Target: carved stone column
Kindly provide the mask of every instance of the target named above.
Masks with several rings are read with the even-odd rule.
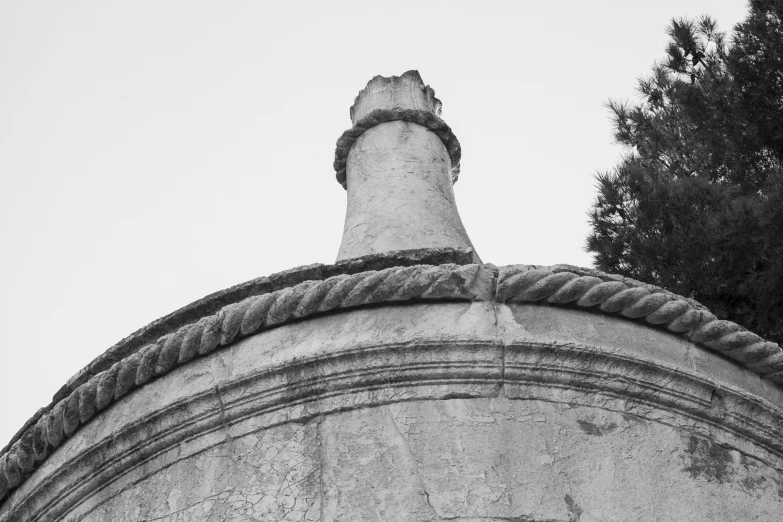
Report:
[[[441,103],[434,95],[434,90],[424,84],[417,71],[409,71],[398,77],[375,76],[358,95],[350,112],[354,127],[338,143],[337,171],[344,167],[344,178],[338,177],[347,187],[348,199],[344,232],[337,260],[390,251],[425,248],[473,248],[458,213],[453,190],[453,181],[458,173],[459,143],[440,117]],[[347,150],[347,156],[342,163],[341,157]]]

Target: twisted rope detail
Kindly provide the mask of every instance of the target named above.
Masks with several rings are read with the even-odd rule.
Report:
[[[267,294],[251,297],[223,308],[217,314],[206,317],[159,339],[90,379],[57,404],[22,435],[0,459],[0,500],[67,438],[98,412],[136,388],[169,372],[177,366],[267,328],[320,312],[368,304],[419,299],[472,299],[476,296],[472,288],[479,269],[478,265],[419,265],[408,267],[395,267],[380,271],[369,271],[351,275],[339,275],[320,281],[306,281],[295,286]]]
[[[346,167],[348,154],[355,141],[367,130],[380,124],[392,121],[401,121],[417,123],[436,134],[443,143],[451,159],[452,173],[452,181],[456,182],[459,176],[461,155],[461,147],[458,140],[450,128],[441,118],[427,111],[394,108],[396,109],[376,109],[360,120],[350,129],[345,131],[337,141],[333,166],[336,173],[337,181],[347,190]]]
[[[17,486],[53,451],[98,412],[136,388],[182,364],[270,327],[317,313],[369,304],[417,299],[473,299],[478,297],[475,289],[479,265],[420,265],[336,276],[320,281],[307,281],[279,291],[247,298],[161,338],[94,376],[40,417],[0,458],[0,499]],[[684,336],[693,342],[700,343],[738,362],[776,384],[783,384],[783,351],[777,344],[767,341],[731,322],[719,320],[704,307],[660,289],[630,282],[557,268],[541,268],[518,265],[499,268],[495,298],[496,302],[534,302],[599,311],[639,320]]]
[[[568,271],[556,271],[549,268],[538,268],[521,265],[504,267],[499,270],[496,298],[496,302],[538,302],[555,305],[570,305],[582,308],[596,308],[603,312],[617,314],[630,319],[642,319],[647,323],[683,335],[692,342],[700,343],[732,359],[777,384],[783,384],[783,351],[777,343],[770,342],[732,322],[719,319],[705,308],[697,306],[682,298],[659,289],[652,289],[614,280],[607,280],[589,275],[583,275]]]

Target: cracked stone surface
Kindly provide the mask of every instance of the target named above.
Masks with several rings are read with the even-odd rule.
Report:
[[[203,453],[180,461],[156,473],[137,486],[127,489],[81,519],[85,521],[142,522],[186,522],[195,521],[216,522],[229,520],[246,521],[252,520],[298,522],[320,520],[320,471],[318,422],[312,421],[303,425],[291,424],[273,428],[235,439],[228,438],[226,442]]]
[[[323,425],[331,436],[329,459],[335,468],[325,474],[333,488],[325,490],[326,509],[324,520],[495,520],[531,521],[720,520],[777,520],[783,509],[783,476],[773,468],[680,430],[635,417],[598,409],[537,401],[514,401],[501,398],[410,402],[338,415]]]
[[[292,298],[293,289],[277,294],[260,317],[302,318],[296,322],[238,325],[237,305],[220,315],[220,329],[184,330],[159,349],[147,351],[133,391],[105,388],[103,397],[120,399],[97,406],[98,386],[90,379],[148,343],[238,301],[300,283],[387,266],[409,266],[422,262],[480,262],[457,210],[452,184],[458,171],[459,145],[444,128],[393,119],[385,109],[406,109],[415,121],[433,123],[441,104],[415,70],[394,78],[374,77],[350,109],[354,128],[339,139],[335,166],[348,194],[344,232],[335,266],[310,265],[244,283],[200,300],[135,332],[80,371],[56,395],[56,401],[69,396],[66,407],[25,433],[2,463],[0,522],[143,522],[236,521],[575,522],[734,521],[781,522],[783,512],[783,389],[730,358],[741,332],[716,351],[637,321],[532,303],[496,302],[492,291],[502,279],[491,264],[480,269],[469,293],[436,290],[431,295],[415,291],[422,280],[408,278],[392,297],[381,291],[384,275],[373,274],[354,288],[337,279]],[[226,337],[220,347],[192,360],[192,334]],[[452,281],[459,287],[468,284],[461,275]],[[327,289],[334,302],[323,306]]]
[[[570,522],[682,520],[694,521],[739,520],[777,521],[783,509],[783,474],[764,463],[685,431],[634,416],[600,409],[540,401],[508,399],[502,396],[491,399],[459,399],[405,402],[317,417],[304,424],[289,424],[226,440],[217,446],[168,466],[109,499],[79,520],[131,522],[242,521],[461,521]]]
[[[437,520],[437,515],[427,498],[427,494],[419,472],[419,465],[409,446],[408,441],[399,431],[391,410],[387,406],[327,417],[323,423],[324,501],[323,521],[360,520]]]
[[[685,432],[633,416],[597,409],[539,401],[519,401],[500,398],[395,404],[388,407],[418,464],[419,476],[432,506],[442,519],[474,519],[554,521],[697,520],[775,520],[783,510],[783,475],[769,466]],[[759,513],[759,504],[767,507]]]
[[[431,521],[584,522],[749,520],[779,522],[783,511],[783,461],[775,436],[780,433],[780,394],[740,368],[678,338],[630,322],[563,309],[545,309],[531,305],[452,302],[389,306],[321,316],[272,329],[185,365],[127,396],[117,407],[107,408],[46,460],[0,509],[0,522],[295,521]]]

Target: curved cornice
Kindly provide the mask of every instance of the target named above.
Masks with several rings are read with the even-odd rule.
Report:
[[[70,512],[91,495],[105,487],[116,491],[171,464],[170,451],[176,447],[176,459],[186,458],[224,440],[282,424],[303,423],[315,417],[355,409],[413,400],[433,400],[498,397],[554,401],[625,413],[696,433],[708,431],[725,445],[738,448],[751,457],[780,466],[783,450],[778,434],[783,424],[783,409],[739,387],[718,383],[701,375],[673,366],[663,359],[653,360],[581,343],[516,338],[514,333],[503,339],[486,339],[486,332],[462,337],[464,328],[454,337],[398,341],[382,337],[333,353],[310,352],[275,365],[247,371],[214,386],[195,387],[169,403],[130,418],[109,433],[88,425],[90,435],[78,452],[66,452],[15,501],[9,521],[53,520]],[[270,341],[262,339],[266,332],[242,341],[249,353]],[[367,321],[369,314],[347,320],[355,326]],[[463,308],[451,314],[464,318],[472,314]],[[134,397],[137,404],[151,397]]]
[[[111,357],[109,367],[93,375],[30,420],[0,456],[0,499],[17,486],[50,454],[96,414],[131,391],[198,357],[269,328],[317,314],[375,304],[419,300],[471,300],[538,303],[543,305],[571,307],[637,321],[682,336],[736,362],[778,385],[783,384],[783,351],[777,344],[769,342],[731,322],[719,320],[700,304],[658,288],[628,279],[567,265],[550,266],[516,265],[499,268],[489,265],[463,264],[470,252],[438,250],[372,256],[331,266],[305,267],[304,281],[290,276],[288,286],[269,292],[262,292],[223,306],[215,313],[202,315],[117,360]],[[370,269],[390,264],[409,264],[417,260],[436,260],[450,258],[462,264],[420,264],[412,266],[394,266],[378,270]],[[316,277],[340,271],[344,272],[321,279]]]
[[[783,351],[779,345],[764,339],[733,322],[719,319],[698,302],[671,293],[663,289],[619,276],[566,265],[539,267],[532,265],[511,265],[499,269],[497,283],[496,298],[497,302],[530,302],[559,306],[571,306],[590,311],[609,314],[624,318],[643,321],[647,324],[683,336],[692,342],[702,345],[748,368],[777,385],[783,384]]]
[[[330,311],[380,303],[432,299],[487,300],[491,298],[492,274],[478,265],[462,265],[448,264],[389,268],[378,271],[366,271],[350,275],[342,274],[320,281],[305,281],[294,286],[273,292],[251,297],[224,307],[217,313],[185,326],[113,364],[109,369],[95,375],[39,417],[0,457],[0,498],[16,487],[59,446],[97,413],[135,389],[200,356],[207,355],[219,347],[227,347],[242,338],[290,321]]]
[[[252,296],[262,295],[294,286],[305,281],[320,281],[334,276],[354,274],[370,270],[382,270],[387,268],[404,266],[454,264],[463,265],[475,263],[475,255],[471,249],[443,248],[422,249],[387,252],[339,261],[333,265],[315,264],[305,265],[251,280],[211,294],[189,304],[143,327],[109,348],[74,375],[54,395],[51,403],[28,420],[11,442],[17,440],[22,431],[36,423],[41,413],[51,410],[56,403],[67,397],[77,388],[99,373],[108,369],[115,363],[131,355],[165,335],[173,333],[179,328],[196,322],[202,318],[216,313],[225,307]],[[0,453],[7,451],[7,446]]]

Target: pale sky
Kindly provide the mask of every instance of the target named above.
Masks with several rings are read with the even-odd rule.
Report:
[[[250,279],[305,264],[334,262],[342,233],[346,197],[332,170],[335,141],[350,125],[348,110],[359,90],[376,74],[390,76],[416,68],[443,103],[443,116],[463,145],[462,170],[455,190],[461,217],[484,262],[592,266],[584,245],[596,171],[613,168],[623,150],[613,143],[606,100],[633,98],[636,80],[664,55],[666,25],[672,17],[711,14],[726,31],[746,15],[744,0],[602,0],[439,2],[422,0],[385,2],[141,1],[0,1],[0,312],[3,342],[0,352],[0,448],[72,375],[113,344],[149,322],[207,294]]]

